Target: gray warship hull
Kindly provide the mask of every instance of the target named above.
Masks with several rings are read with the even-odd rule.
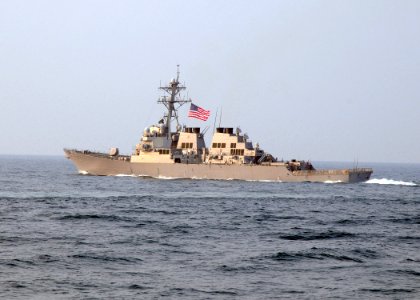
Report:
[[[286,165],[281,163],[263,164],[258,165],[248,164],[221,164],[201,163],[197,164],[179,163],[139,163],[131,162],[130,156],[119,155],[117,156],[111,156],[107,154],[80,150],[68,149],[64,149],[66,155],[75,165],[80,173],[93,175],[104,176],[126,175],[152,177],[157,178],[170,178],[228,180],[267,181],[290,182],[331,182],[354,183],[368,181],[372,173],[372,169],[367,168],[363,168],[336,170],[310,170],[292,171],[288,169]]]

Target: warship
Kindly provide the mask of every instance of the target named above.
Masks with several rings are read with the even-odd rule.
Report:
[[[247,135],[242,133],[239,128],[229,127],[218,127],[214,129],[210,147],[206,147],[204,137],[206,130],[202,132],[199,127],[193,127],[181,126],[179,122],[178,111],[181,106],[192,101],[181,96],[181,92],[187,88],[179,82],[179,67],[178,65],[177,76],[166,85],[159,88],[165,94],[159,98],[158,102],[166,107],[166,111],[160,121],[155,124],[145,128],[139,142],[131,155],[123,155],[119,153],[119,149],[114,147],[107,153],[86,150],[64,149],[66,157],[73,162],[81,174],[109,176],[121,175],[140,176],[159,178],[170,178],[259,181],[298,182],[332,182],[353,183],[367,181],[373,172],[371,168],[364,168],[321,170],[315,169],[311,162],[307,161],[292,159],[288,161],[279,160],[269,153],[260,148],[259,143],[254,145]]]

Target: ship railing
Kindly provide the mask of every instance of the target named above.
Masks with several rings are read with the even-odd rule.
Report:
[[[363,172],[361,173],[368,172],[373,172],[373,169],[371,168],[353,168],[349,170],[352,172]]]
[[[80,153],[92,156],[97,157],[105,158],[115,160],[122,160],[126,161],[130,160],[130,156],[126,155],[120,155],[112,156],[106,153],[98,152],[99,151],[82,150],[74,149],[70,149],[67,151],[71,151]]]

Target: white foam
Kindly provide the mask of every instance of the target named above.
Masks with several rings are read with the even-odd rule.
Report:
[[[120,177],[136,177],[136,175],[132,174],[117,174],[113,176]]]
[[[79,174],[86,175],[90,174],[87,172],[88,171],[83,170],[79,170]]]
[[[137,174],[139,175],[134,175],[138,177],[151,178],[151,176],[150,175],[142,174]]]
[[[365,183],[373,184],[390,185],[396,185],[413,186],[417,186],[417,184],[413,182],[398,181],[396,180],[388,179],[384,178],[380,179],[374,179],[376,178],[366,181]]]
[[[329,180],[323,182],[329,184],[342,183],[342,181],[340,180],[335,181]]]
[[[196,180],[205,180],[208,178],[202,177],[197,177],[193,176],[192,178],[191,176],[191,179]]]
[[[175,177],[171,177],[159,175],[159,176],[155,178],[166,180],[171,180],[180,179],[182,178]]]
[[[279,180],[246,180],[244,181],[251,182],[258,182],[273,183],[280,183],[283,181]]]

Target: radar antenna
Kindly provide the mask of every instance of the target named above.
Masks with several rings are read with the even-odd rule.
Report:
[[[179,65],[177,65],[177,77],[172,79],[167,86],[160,86],[159,89],[165,91],[166,95],[161,96],[157,102],[164,104],[168,111],[164,116],[166,120],[165,126],[167,135],[170,135],[171,131],[171,124],[172,118],[176,120],[177,125],[179,125],[178,114],[178,110],[183,104],[188,103],[192,100],[181,97],[180,92],[186,89],[185,85],[179,84],[179,76],[180,74]]]

